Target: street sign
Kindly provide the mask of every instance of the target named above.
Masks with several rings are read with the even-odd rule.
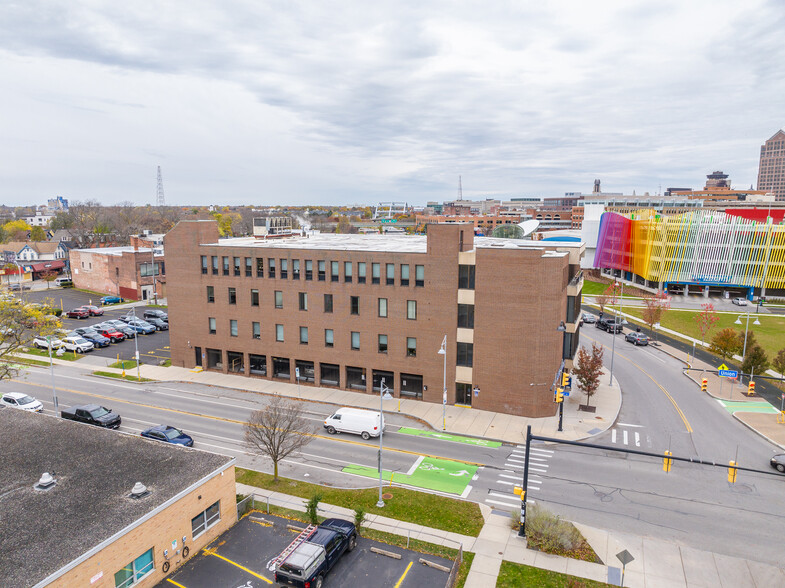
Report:
[[[727,365],[724,363],[717,367],[718,370],[727,370],[729,369]]]
[[[734,379],[738,377],[738,371],[736,370],[729,370],[725,369],[727,370],[719,370],[717,374],[721,377],[734,378]]]
[[[616,556],[624,566],[630,563],[635,559],[626,549],[616,555]]]

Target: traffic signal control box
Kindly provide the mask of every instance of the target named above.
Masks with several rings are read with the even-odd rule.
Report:
[[[707,392],[708,384],[708,382],[707,378],[703,378],[701,384],[701,391],[703,392]]]

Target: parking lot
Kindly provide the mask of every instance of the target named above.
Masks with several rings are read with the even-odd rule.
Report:
[[[30,302],[47,302],[56,308],[62,308],[64,313],[79,306],[90,305],[100,306],[100,296],[72,289],[52,287],[48,290],[25,291],[16,295]],[[154,364],[171,358],[169,344],[169,331],[157,331],[153,334],[148,335],[138,334],[137,341],[140,358],[143,363]],[[63,328],[69,330],[85,327],[96,324],[108,319],[118,319],[130,312],[132,304],[103,306],[104,316],[95,316],[85,319],[70,319],[63,314],[62,318]],[[112,358],[120,357],[121,360],[133,360],[135,353],[135,347],[133,338],[91,351],[90,355]],[[140,318],[144,310],[144,306],[137,306],[137,314]]]
[[[245,588],[275,585],[273,573],[267,567],[269,562],[283,551],[296,536],[296,532],[286,528],[292,521],[276,516],[252,512],[157,586],[161,588],[170,588],[174,585],[186,588]],[[450,560],[392,546],[360,537],[355,550],[344,554],[324,579],[323,587],[368,586],[381,587],[430,587],[437,588],[446,584],[449,573],[419,563],[420,557],[449,568],[453,565]],[[402,555],[400,560],[371,552],[371,546]],[[305,526],[302,522],[295,525]]]

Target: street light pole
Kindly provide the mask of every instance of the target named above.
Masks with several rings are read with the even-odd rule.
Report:
[[[380,423],[379,446],[378,460],[379,478],[379,497],[376,506],[379,508],[383,508],[385,504],[382,498],[383,473],[382,462],[383,438],[384,425],[383,406],[383,399],[389,399],[393,397],[389,394],[389,390],[385,383],[385,378],[382,377],[380,387]]]
[[[746,351],[748,332],[750,316],[749,310],[748,308],[747,312],[744,341],[743,347],[742,358],[742,364],[746,358]],[[753,325],[760,326],[760,323],[756,315]],[[740,315],[734,323],[740,325],[742,324]]]
[[[59,416],[58,415],[58,400],[55,386],[55,382],[53,368],[52,348],[51,341],[51,336],[47,335],[48,350],[50,362],[50,369],[52,384],[52,388],[53,398],[55,417]]]
[[[614,319],[614,324],[612,336],[613,336],[612,349],[612,353],[610,369],[609,380],[609,385],[612,385],[613,373],[614,362],[615,356],[615,346],[617,326],[619,323],[618,319],[621,312],[622,304],[622,299],[620,296],[620,302],[618,311]],[[622,281],[621,290],[621,294],[623,297],[623,283]]]
[[[447,336],[445,335],[440,347],[439,351],[436,353],[443,355],[443,424],[443,431],[447,430],[446,429],[446,410],[447,398],[446,375],[446,366],[447,344]]]
[[[135,347],[135,356],[137,371],[137,377],[139,382],[141,382],[139,361],[138,340],[139,333],[137,330],[134,337]],[[134,323],[136,323],[135,307],[132,307],[132,315],[134,318]],[[137,326],[134,326],[135,331]]]

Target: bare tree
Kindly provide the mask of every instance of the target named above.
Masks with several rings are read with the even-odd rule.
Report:
[[[713,328],[719,318],[712,303],[706,303],[702,305],[701,304],[702,312],[694,316],[699,331],[701,335],[701,347],[703,347],[706,337]]]
[[[273,462],[274,476],[274,481],[278,481],[278,465],[280,461],[302,449],[312,440],[310,422],[303,417],[303,411],[299,405],[284,399],[279,396],[274,396],[268,405],[264,409],[253,412],[244,426],[244,441],[247,448],[265,455]]]

